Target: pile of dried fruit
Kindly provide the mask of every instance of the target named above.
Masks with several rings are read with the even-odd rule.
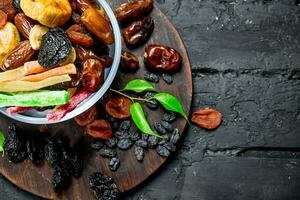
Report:
[[[108,46],[114,42],[113,36],[109,21],[102,8],[95,4],[87,0],[39,0],[35,1],[29,0],[5,0],[0,3],[0,70],[0,90],[1,94],[0,101],[0,107],[9,107],[8,114],[16,114],[40,107],[50,108],[54,109],[47,116],[49,121],[56,121],[62,118],[90,95],[100,89],[104,81],[104,73],[105,67],[110,67],[113,59],[108,56]]]

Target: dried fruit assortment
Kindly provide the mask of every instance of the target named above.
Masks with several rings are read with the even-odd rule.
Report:
[[[45,109],[52,109],[48,116],[48,121],[57,121],[63,118],[66,114],[74,109],[86,98],[101,88],[104,82],[104,67],[111,67],[112,61],[108,54],[109,50],[107,45],[113,44],[114,40],[109,20],[101,7],[94,3],[87,0],[4,0],[0,5],[0,92],[8,92],[12,95],[3,94],[0,99],[0,107],[13,106],[13,109],[8,108],[9,114],[15,114],[34,109],[38,106],[50,106]],[[84,92],[77,92],[74,98],[66,92],[71,88],[76,88],[80,91],[84,90]],[[56,100],[49,95],[52,91],[55,93]],[[33,97],[40,100],[37,102],[33,101]],[[12,100],[23,97],[17,101]]]

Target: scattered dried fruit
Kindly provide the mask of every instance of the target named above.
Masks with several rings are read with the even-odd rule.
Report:
[[[33,135],[28,139],[26,144],[28,157],[33,163],[38,165],[42,163],[44,159],[44,149],[45,141],[43,137],[39,135],[41,134],[39,133],[35,133],[37,134]]]
[[[70,176],[70,174],[64,169],[56,165],[55,170],[52,176],[52,183],[53,189],[55,193],[59,194],[63,191],[67,189],[69,186],[71,181]]]
[[[139,66],[139,62],[138,58],[134,54],[127,51],[123,51],[121,57],[121,63],[120,67],[121,67],[120,69],[125,72],[134,72],[138,70]]]
[[[201,109],[193,113],[192,116],[191,121],[195,124],[202,128],[204,128],[210,130],[217,128],[221,123],[222,121],[222,114],[216,110],[208,108],[206,109]]]
[[[23,37],[28,40],[29,39],[29,35],[32,28],[34,27],[35,23],[33,20],[28,17],[23,13],[19,13],[15,16],[14,21],[16,26],[18,30]]]
[[[121,139],[119,140],[117,145],[119,149],[124,150],[126,150],[130,148],[133,144],[133,143],[130,139],[124,138],[125,139]]]
[[[42,37],[50,30],[47,27],[39,25],[40,24],[37,24],[33,26],[30,31],[29,36],[30,46],[31,44],[32,49],[37,50],[39,50],[41,45],[42,39]]]
[[[118,167],[119,169],[120,164],[120,160],[118,158],[114,157],[113,159],[112,157],[109,163],[109,166],[112,172],[113,171],[117,171]]]
[[[144,56],[144,62],[147,69],[150,70],[157,72],[168,73],[173,73],[178,72],[181,68],[182,58],[180,54],[173,48],[167,46],[159,45],[150,45],[146,48]]]
[[[76,24],[74,24],[66,30],[66,32],[70,40],[73,44],[77,44],[82,46],[85,47],[89,47],[93,45],[94,43],[94,42],[93,38],[89,35],[88,35],[83,26]]]
[[[144,149],[141,147],[137,146],[137,148],[136,146],[134,152],[136,157],[138,161],[142,161],[144,157]]]
[[[115,157],[116,155],[116,151],[112,149],[105,147],[100,150],[100,155],[104,157],[111,158]]]
[[[156,74],[152,73],[146,73],[144,77],[145,80],[155,83],[158,83],[159,82],[159,78]]]
[[[168,84],[172,84],[173,83],[172,76],[169,74],[165,74],[165,72],[162,76],[164,81]]]
[[[151,12],[153,8],[153,0],[139,0],[139,1],[124,3],[117,7],[115,11],[116,16],[117,20],[121,23],[128,22],[142,15],[145,15]]]
[[[95,150],[99,150],[103,148],[104,146],[103,142],[100,140],[96,140],[90,144],[91,149]]]
[[[156,151],[160,156],[164,157],[168,157],[170,155],[170,151],[164,146],[159,145],[156,149]]]
[[[80,115],[74,118],[76,122],[79,126],[85,126],[93,122],[95,119],[97,115],[97,108],[98,107],[94,106],[88,110]]]
[[[112,137],[112,129],[109,122],[107,120],[103,119],[98,119],[100,120],[96,120],[87,126],[85,131],[86,133],[87,134],[95,138],[108,139]]]
[[[130,107],[132,102],[128,99],[124,97],[118,97],[116,98],[111,98],[106,104],[105,108],[107,113],[113,117],[117,119],[126,119],[130,117]]]
[[[123,29],[122,33],[124,40],[126,44],[129,48],[134,48],[139,46],[143,44],[149,39],[154,29],[154,22],[150,16],[146,16],[148,17],[144,17],[142,20],[136,21],[134,22],[124,29]]]

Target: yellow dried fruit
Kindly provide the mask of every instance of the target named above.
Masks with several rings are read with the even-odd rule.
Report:
[[[60,26],[64,24],[68,21],[71,16],[72,12],[72,9],[70,4],[68,0],[21,0],[20,2],[20,6],[23,11],[25,15],[35,20],[48,27],[52,28]]]
[[[9,22],[7,22],[5,26],[1,29],[0,30],[0,66],[3,61],[4,57],[9,53],[16,47],[17,47],[20,42],[20,36],[18,31],[15,25]]]
[[[29,38],[30,44],[32,48],[32,49],[37,50],[39,50],[41,45],[41,41],[43,36],[46,32],[48,32],[49,29],[46,27],[42,26],[38,24],[36,24],[30,31]]]
[[[76,59],[76,52],[74,47],[73,46],[69,55],[63,63],[59,65],[64,65],[72,63],[74,63]]]

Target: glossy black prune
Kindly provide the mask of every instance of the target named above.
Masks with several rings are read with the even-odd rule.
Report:
[[[64,62],[70,54],[72,46],[71,43],[63,29],[59,28],[53,28],[48,31],[42,38],[41,46],[40,51],[38,57],[38,63],[44,67],[48,67],[55,66]]]
[[[56,166],[55,169],[55,170],[52,176],[52,183],[53,189],[55,193],[59,194],[63,191],[67,189],[69,186],[71,181],[70,176],[70,174],[64,169],[60,167]]]
[[[112,178],[105,175],[101,173],[95,173],[89,176],[89,181],[90,189],[92,193],[97,200],[115,200],[119,199],[119,191],[116,184],[115,183]]]
[[[19,134],[20,129],[15,125],[17,124],[13,124],[9,126],[8,134],[5,140],[4,147],[4,151],[6,156],[8,160],[14,163],[22,162],[23,161],[27,158],[26,143],[26,138],[23,136]]]
[[[42,163],[44,159],[44,149],[45,141],[43,137],[39,135],[41,133],[35,133],[37,134],[33,135],[28,139],[26,144],[28,157],[33,163],[38,165]]]
[[[58,140],[54,138],[46,138],[46,142],[44,150],[45,159],[47,160],[50,165],[54,167],[55,165],[60,164],[62,157],[62,145],[61,141]]]

